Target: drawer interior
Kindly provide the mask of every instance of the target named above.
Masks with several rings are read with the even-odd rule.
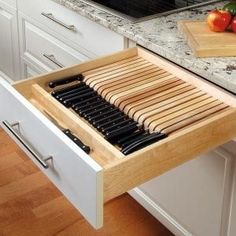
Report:
[[[68,68],[14,84],[15,88],[35,106],[50,120],[61,127],[68,128],[86,144],[91,147],[90,155],[104,170],[104,201],[109,200],[140,184],[169,170],[193,158],[206,151],[226,142],[236,136],[236,100],[234,96],[173,64],[141,48],[137,47]],[[166,138],[127,155],[122,154],[120,147],[109,142],[86,120],[78,115],[73,109],[68,109],[54,98],[51,94],[52,90],[48,85],[53,80],[74,76],[79,74],[83,76],[83,81],[93,89],[108,102],[121,110],[129,117],[136,121],[138,126],[142,127],[150,133],[161,132],[166,134]],[[72,83],[81,83],[77,81]]]

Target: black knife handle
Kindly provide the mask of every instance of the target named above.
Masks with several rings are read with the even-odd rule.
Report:
[[[64,131],[63,129],[63,133],[66,135],[85,152],[88,154],[90,153],[90,147],[86,145],[79,139],[74,135],[73,135],[69,129],[65,129]]]
[[[121,128],[119,128],[113,131],[107,132],[105,135],[105,139],[112,143],[114,143],[119,139],[124,136],[136,131],[138,128],[137,124],[135,123],[131,124],[129,124],[124,126]]]
[[[61,95],[70,91],[74,89],[76,89],[80,87],[86,83],[80,82],[82,83],[72,85],[62,88],[55,90],[52,91],[51,94],[54,98],[55,97],[59,95]]]
[[[62,103],[62,104],[68,108],[72,106],[74,102],[75,103],[81,101],[82,101],[88,98],[97,96],[97,92],[93,90],[85,94],[76,96],[69,99],[64,100]]]
[[[138,135],[132,138],[125,142],[120,145],[122,149],[124,149],[129,146],[135,142],[140,141],[138,140],[142,140],[146,137],[150,135],[150,134],[145,132],[143,133]]]
[[[54,88],[58,86],[63,85],[76,81],[82,81],[83,79],[83,77],[80,73],[79,75],[68,77],[60,79],[52,80],[54,81],[49,82],[48,86],[51,88]]]
[[[81,84],[84,82],[79,83],[79,85],[81,85],[76,88],[61,94],[56,95],[55,98],[60,100],[60,99],[65,97],[70,96],[75,93],[81,92],[82,89],[82,92],[84,88],[89,87],[85,84]]]
[[[131,134],[121,138],[122,139],[117,140],[117,144],[121,146],[123,149],[124,147],[122,146],[129,142],[133,140],[133,139],[142,135],[145,133],[145,130],[141,129],[133,133],[131,133]]]
[[[127,155],[135,151],[145,147],[152,144],[157,141],[158,141],[167,137],[167,135],[163,133],[153,133],[149,135],[144,137],[144,138],[135,142],[134,142],[125,148],[121,150],[124,155]]]

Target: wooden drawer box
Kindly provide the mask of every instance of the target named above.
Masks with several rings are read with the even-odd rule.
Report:
[[[1,80],[0,93],[0,118],[2,126],[23,148],[49,178],[64,194],[95,228],[101,227],[103,223],[103,203],[129,190],[203,153],[228,141],[236,136],[236,101],[235,97],[161,58],[140,48],[133,48],[85,63],[16,83],[12,86]],[[50,94],[49,82],[56,79],[72,76],[93,70],[99,71],[101,67],[115,63],[122,63],[122,61],[137,57],[149,64],[165,70],[169,77],[180,80],[208,95],[228,107],[201,120],[197,119],[171,134],[167,138],[125,156],[119,149],[108,142],[90,125],[83,119],[54,99]],[[49,113],[58,123],[74,132],[83,142],[90,146],[92,150],[89,156],[84,152],[62,133],[50,120]],[[135,65],[128,68],[135,72]],[[119,71],[120,75],[125,72]],[[24,141],[28,140],[27,145]]]

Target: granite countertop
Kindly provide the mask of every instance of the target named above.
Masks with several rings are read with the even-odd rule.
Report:
[[[140,23],[133,23],[129,20],[121,18],[106,11],[91,5],[85,1],[79,0],[52,0],[58,3],[77,12],[77,13],[86,17],[112,30],[136,42],[140,45],[188,69],[214,83],[236,94],[236,57],[203,58],[196,58],[187,44],[183,36],[177,31],[177,21],[183,19],[204,19],[208,11],[214,8],[222,6],[225,2],[210,5],[174,14],[164,17],[160,17]]]

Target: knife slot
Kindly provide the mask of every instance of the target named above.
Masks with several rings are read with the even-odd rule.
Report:
[[[111,160],[125,158],[121,151],[122,147],[113,143],[109,143],[105,138],[106,129],[122,129],[122,125],[137,124],[139,128],[144,128],[148,133],[159,132],[163,132],[168,135],[180,131],[185,128],[194,126],[197,123],[217,114],[231,109],[234,103],[231,98],[227,100],[218,90],[199,80],[194,80],[192,75],[185,73],[174,66],[143,50],[137,49],[137,54],[135,57],[133,52],[125,58],[110,62],[106,60],[97,64],[93,62],[91,68],[85,66],[84,70],[77,71],[73,69],[71,73],[67,73],[67,68],[61,72],[57,72],[60,76],[46,76],[35,83],[24,85],[31,89],[31,92],[25,94],[38,107],[39,105],[51,113],[54,117],[58,119],[58,123],[71,130],[83,142],[89,145],[96,152],[106,156],[106,159]],[[59,100],[55,95],[51,96],[51,92],[55,90],[48,87],[51,81],[63,81],[63,78],[76,78],[78,74],[81,81],[75,85],[63,85],[59,90],[64,89],[67,93],[59,96]],[[129,118],[131,123],[128,123],[119,117],[120,124],[108,117],[117,117],[119,113],[124,114],[121,116]],[[101,120],[109,125],[102,127],[100,120]],[[65,88],[73,86],[71,91]],[[213,111],[213,113],[207,113],[208,110]],[[17,88],[21,91],[21,85]],[[125,136],[120,136],[119,139],[123,138]],[[91,102],[96,104],[91,106]],[[55,92],[58,93],[57,87]]]
[[[42,87],[35,83],[32,87],[32,96],[30,102],[34,104],[39,110],[47,116],[44,111],[48,113],[63,127],[70,129],[73,134],[77,136],[82,142],[91,147],[91,151],[90,154],[99,164],[103,165],[108,164],[112,162],[117,158],[122,158],[122,156],[118,149],[110,144],[112,147],[112,149],[107,150],[107,143],[101,135],[88,124],[87,124],[80,118],[72,112],[68,112],[66,108],[58,102],[46,91]],[[106,155],[101,151],[105,150]],[[93,129],[93,133],[90,133],[91,129]],[[80,124],[83,123],[83,125]]]
[[[136,64],[127,67],[123,67],[118,70],[111,71],[107,73],[106,73],[91,77],[86,77],[86,79],[84,81],[89,85],[93,86],[101,79],[105,78],[105,80],[111,79],[116,77],[118,76],[122,76],[124,77],[128,75],[133,73],[135,74],[140,70],[149,68],[149,69],[153,68],[153,66],[150,62],[143,60],[145,61],[134,63]]]

